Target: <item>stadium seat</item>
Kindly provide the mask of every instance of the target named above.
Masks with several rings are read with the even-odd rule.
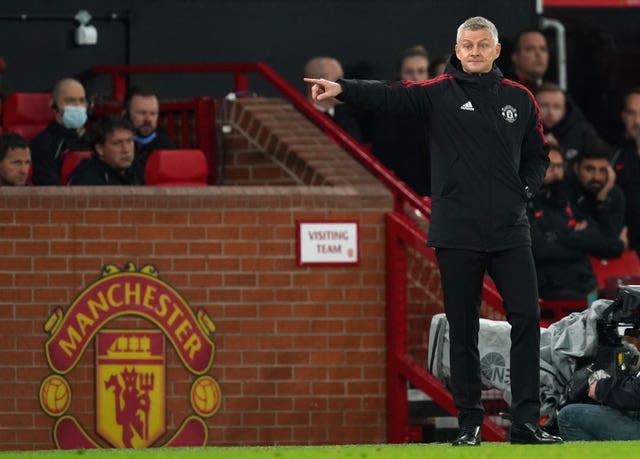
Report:
[[[89,151],[69,151],[65,154],[62,165],[61,169],[60,180],[60,185],[67,185],[69,177],[73,171],[83,159],[91,157],[92,151],[88,150]]]
[[[588,307],[587,299],[565,299],[553,300],[539,299],[540,311],[540,326],[546,328],[551,324],[574,312],[582,311]]]
[[[600,297],[611,299],[615,298],[617,291],[619,285],[637,284],[640,283],[640,260],[637,254],[634,250],[625,250],[619,258],[605,260],[591,257],[592,268],[597,280],[597,285]]]
[[[189,149],[191,150],[157,150],[151,153],[147,161],[145,169],[145,184],[159,186],[206,186],[209,172],[207,159],[204,153],[200,150]]]
[[[21,135],[30,141],[46,128],[55,118],[54,113],[50,105],[51,97],[49,93],[28,93],[13,93],[8,96],[4,104],[3,123],[3,132],[14,132]]]

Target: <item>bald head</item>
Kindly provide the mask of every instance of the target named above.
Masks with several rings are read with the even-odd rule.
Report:
[[[312,78],[325,79],[330,81],[334,81],[345,76],[341,65],[339,61],[331,57],[320,56],[309,59],[304,67],[304,78]],[[324,111],[336,105],[337,101],[332,98],[319,101],[313,101],[311,94],[311,85],[305,85],[306,94],[308,99],[317,107],[322,109]]]
[[[321,78],[333,81],[343,77],[344,73],[341,64],[336,59],[329,57],[314,57],[307,62],[304,68],[304,76],[307,78]]]
[[[87,107],[87,100],[85,90],[83,86],[78,80],[71,78],[66,78],[57,82],[54,86],[52,92],[52,107],[56,114],[56,118],[59,123],[63,123],[64,107],[68,106],[77,107]]]
[[[59,106],[64,106],[65,104],[74,104],[79,105],[84,104],[86,107],[86,95],[84,87],[78,80],[71,78],[65,78],[56,83],[52,91],[52,97],[55,103]]]

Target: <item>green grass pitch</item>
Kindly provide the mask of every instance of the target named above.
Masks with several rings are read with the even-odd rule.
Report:
[[[214,447],[192,448],[153,448],[137,450],[119,449],[83,450],[60,451],[56,450],[19,452],[15,451],[0,451],[0,459],[166,459],[336,459],[450,459],[509,459],[530,458],[551,459],[555,458],[575,459],[636,458],[640,456],[640,440],[631,442],[571,442],[560,445],[511,445],[507,443],[484,443],[478,447],[453,447],[447,444],[364,445],[335,446],[275,447]]]

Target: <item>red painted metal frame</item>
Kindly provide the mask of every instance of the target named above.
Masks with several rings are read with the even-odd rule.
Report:
[[[426,218],[430,218],[431,210],[425,199],[417,194],[380,163],[370,152],[352,138],[347,133],[312,106],[302,94],[293,87],[268,65],[260,62],[237,63],[169,64],[142,65],[98,66],[92,69],[94,73],[111,75],[114,100],[124,100],[127,75],[133,73],[232,73],[234,78],[234,91],[238,93],[249,90],[249,73],[256,73],[269,83],[300,111],[358,160],[392,192],[394,199],[394,211],[387,215],[387,366],[387,440],[392,443],[402,443],[417,438],[415,431],[409,427],[407,390],[409,382],[426,393],[439,405],[450,413],[455,415],[455,407],[450,394],[440,381],[427,372],[425,368],[411,361],[408,356],[407,337],[407,274],[406,249],[408,245],[436,264],[435,252],[425,245],[426,234],[403,213],[406,206],[419,210]],[[506,438],[505,430],[487,418],[483,425],[483,437],[490,441],[502,441]],[[487,281],[484,286],[483,295],[486,303],[503,313],[502,300],[492,283]]]

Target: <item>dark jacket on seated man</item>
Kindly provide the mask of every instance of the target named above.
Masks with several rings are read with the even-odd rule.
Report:
[[[149,156],[154,150],[172,150],[176,149],[176,145],[166,132],[160,129],[156,129],[152,134],[146,137],[142,137],[134,134],[136,162],[140,163],[140,167],[144,170],[144,167]]]
[[[584,299],[596,289],[596,281],[591,266],[589,255],[600,250],[601,236],[594,221],[583,216],[567,199],[564,183],[559,181],[548,185],[543,185],[537,194],[528,204],[528,213],[532,235],[532,249],[536,265],[539,294],[543,299]]]
[[[144,181],[143,171],[139,163],[134,160],[135,155],[134,148],[134,128],[128,120],[116,116],[112,116],[100,120],[92,129],[93,147],[94,153],[92,157],[81,162],[71,174],[68,181],[68,185],[142,185]]]
[[[60,185],[60,173],[64,156],[67,151],[83,151],[91,149],[89,142],[84,135],[80,136],[77,129],[67,128],[55,121],[54,121],[31,142],[31,147],[33,167],[33,183],[37,185]]]
[[[84,159],[74,170],[69,178],[68,185],[144,185],[144,177],[141,168],[135,162],[130,168],[123,171],[110,167],[95,155],[88,159]]]
[[[594,221],[598,228],[600,241],[599,247],[591,254],[596,257],[606,259],[619,257],[626,248],[619,236],[625,224],[625,196],[618,186],[613,187],[604,201],[598,201],[596,194],[583,187],[574,175],[569,180],[569,199],[580,212]]]
[[[618,148],[615,153],[612,162],[616,175],[616,183],[623,191],[626,203],[626,213],[625,217],[629,232],[629,246],[640,253],[640,157],[635,139],[627,139]]]

